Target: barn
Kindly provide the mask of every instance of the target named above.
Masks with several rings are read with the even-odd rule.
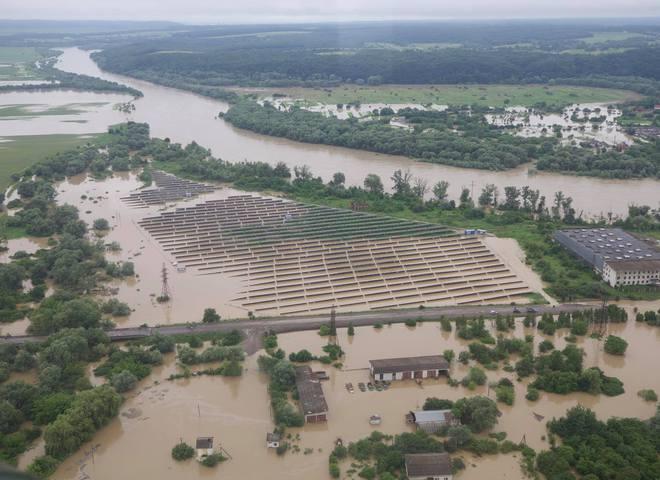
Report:
[[[447,373],[449,369],[449,364],[443,356],[439,355],[410,357],[370,360],[370,371],[371,375],[374,379],[383,381],[413,379],[434,378]]]

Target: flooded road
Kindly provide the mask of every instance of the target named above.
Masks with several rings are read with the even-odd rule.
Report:
[[[408,158],[327,146],[304,144],[238,130],[216,117],[219,112],[227,110],[228,104],[187,92],[101,71],[89,57],[88,53],[76,48],[66,48],[57,66],[66,71],[95,76],[129,85],[142,91],[145,96],[135,102],[136,110],[130,116],[133,120],[150,123],[152,135],[169,138],[180,143],[196,142],[211,149],[214,155],[230,161],[263,161],[272,164],[282,161],[291,166],[308,164],[314,173],[322,176],[327,182],[337,170],[345,173],[348,184],[360,184],[368,173],[377,173],[389,185],[389,178],[394,170],[407,167],[414,175],[424,177],[431,184],[441,180],[450,181],[450,197],[457,198],[462,187],[473,188],[476,196],[484,184],[495,183],[503,191],[503,186],[514,185],[521,186],[526,185],[539,190],[549,198],[559,189],[573,198],[577,212],[593,216],[610,212],[620,215],[626,214],[628,204],[645,204],[657,206],[660,201],[660,182],[656,180],[640,180],[628,181],[569,176],[547,173],[529,174],[527,165],[504,172],[496,172],[458,168],[415,161]],[[44,93],[44,104],[49,93]]]
[[[164,480],[201,477],[254,478],[265,476],[277,480],[329,479],[327,461],[335,439],[340,438],[347,442],[362,438],[375,429],[391,435],[412,430],[403,417],[409,410],[420,408],[428,396],[454,399],[477,394],[495,396],[485,386],[474,390],[450,387],[445,379],[425,380],[421,387],[410,381],[394,382],[389,390],[348,393],[343,384],[368,381],[368,359],[435,354],[447,349],[466,350],[468,342],[456,338],[456,332],[443,332],[438,323],[425,323],[413,328],[402,325],[385,326],[381,331],[370,327],[358,327],[354,337],[348,337],[344,328],[339,330],[339,343],[346,353],[343,370],[314,363],[312,369],[328,371],[330,379],[322,384],[330,412],[328,423],[289,430],[301,452],[279,457],[265,445],[265,434],[273,428],[270,417],[266,377],[256,370],[256,355],[247,358],[243,377],[237,379],[206,376],[171,382],[164,380],[177,369],[173,353],[166,356],[165,363],[139,385],[122,407],[120,416],[103,429],[76,454],[64,462],[53,477],[58,480],[133,478],[157,478]],[[652,388],[660,392],[660,376],[639,375],[648,365],[660,362],[660,329],[630,321],[626,324],[610,326],[610,332],[624,337],[631,345],[625,357],[614,357],[603,352],[602,342],[584,337],[577,342],[586,352],[585,367],[597,365],[609,374],[623,379],[626,393],[618,397],[594,396],[582,393],[563,396],[542,393],[538,403],[524,400],[526,382],[516,383],[514,375],[500,370],[488,373],[490,381],[507,376],[515,381],[516,399],[513,407],[497,404],[503,414],[494,430],[507,432],[507,438],[515,442],[524,440],[535,449],[547,448],[545,421],[564,414],[567,409],[580,403],[593,409],[599,417],[624,416],[651,417],[656,406],[637,397],[638,389]],[[211,436],[233,457],[212,471],[192,462],[177,463],[170,458],[170,449],[181,439],[193,444],[196,436]],[[516,455],[475,457],[465,452],[459,452],[468,468],[456,477],[461,480],[490,478],[523,480]],[[288,352],[306,348],[318,355],[327,341],[313,331],[279,335],[279,345]],[[564,330],[552,337],[535,334],[535,344],[549,337],[561,349],[568,331]],[[452,367],[451,375],[459,380],[469,368],[458,364]],[[535,333],[519,322],[513,335],[517,337]],[[368,416],[380,414],[384,421],[377,428],[368,424]],[[544,416],[543,422],[534,419],[534,413]],[[656,302],[639,308],[660,307]],[[343,462],[342,473],[349,468],[348,462]],[[30,455],[38,454],[39,446]]]

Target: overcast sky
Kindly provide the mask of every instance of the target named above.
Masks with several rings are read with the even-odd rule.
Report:
[[[467,19],[500,18],[564,18],[587,17],[641,17],[660,16],[660,0],[411,0],[0,0],[0,18],[31,19],[167,20],[190,23],[253,23],[276,22],[398,19]]]

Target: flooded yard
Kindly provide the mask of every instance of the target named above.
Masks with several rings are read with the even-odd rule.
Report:
[[[470,395],[495,395],[485,386],[473,390],[449,387],[446,379],[424,380],[420,387],[412,381],[393,382],[389,390],[348,393],[344,384],[368,381],[368,363],[370,359],[437,354],[446,349],[465,350],[468,342],[456,338],[456,332],[442,332],[439,323],[425,323],[413,328],[400,325],[385,326],[381,331],[367,326],[356,328],[355,337],[348,337],[345,328],[339,331],[338,342],[346,353],[342,370],[313,362],[312,369],[328,371],[330,379],[322,383],[329,409],[328,422],[289,430],[301,453],[288,452],[283,458],[265,446],[265,436],[273,427],[270,416],[266,376],[257,371],[257,354],[247,358],[242,378],[200,377],[170,382],[164,379],[177,369],[173,353],[166,356],[165,364],[142,382],[122,407],[120,416],[103,429],[77,453],[62,464],[53,478],[60,480],[128,478],[148,477],[166,480],[193,477],[254,478],[265,475],[274,479],[329,479],[327,459],[337,437],[348,443],[369,435],[375,429],[391,435],[412,430],[403,417],[410,410],[421,408],[427,397],[456,399]],[[524,441],[535,449],[547,448],[545,421],[562,415],[570,407],[581,404],[593,409],[599,417],[620,416],[651,417],[656,407],[636,396],[639,389],[652,388],[660,392],[660,377],[638,374],[659,360],[660,329],[630,321],[626,324],[610,325],[609,331],[625,338],[631,345],[625,357],[614,357],[603,352],[601,341],[581,337],[577,344],[586,351],[585,366],[599,366],[606,374],[619,377],[624,383],[626,394],[617,397],[595,396],[582,393],[563,396],[543,393],[537,403],[525,400],[525,383],[516,383],[514,375],[501,370],[488,372],[489,380],[508,376],[515,382],[516,397],[513,407],[498,404],[502,414],[494,431],[504,431],[513,442]],[[170,458],[169,451],[181,439],[192,444],[197,436],[212,436],[232,457],[212,471],[192,462],[177,463]],[[524,478],[514,455],[476,457],[465,452],[460,452],[468,468],[456,477],[465,480],[480,479],[485,475],[516,480]],[[279,335],[279,346],[289,353],[304,348],[318,355],[327,341],[314,331]],[[451,367],[451,376],[460,380],[469,367],[458,364]],[[557,348],[563,348],[567,331],[563,330],[552,338]],[[375,428],[367,420],[374,414],[382,415],[383,423]],[[514,336],[535,333],[517,323]],[[547,337],[536,333],[535,344]],[[658,302],[640,308],[659,307]],[[544,416],[544,421],[538,421],[534,414]]]

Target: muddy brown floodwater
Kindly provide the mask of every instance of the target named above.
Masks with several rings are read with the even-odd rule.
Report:
[[[294,479],[328,479],[327,459],[335,440],[354,441],[377,429],[390,435],[410,430],[403,416],[408,410],[420,408],[427,396],[456,399],[469,395],[495,395],[484,386],[473,391],[448,386],[446,379],[425,380],[421,387],[410,381],[394,382],[389,390],[348,393],[344,383],[368,381],[368,359],[441,353],[444,349],[465,350],[468,343],[457,338],[455,332],[442,332],[438,323],[425,323],[413,328],[402,325],[385,326],[382,330],[359,326],[354,337],[348,337],[344,328],[339,330],[339,342],[346,353],[343,370],[315,363],[312,368],[326,370],[331,378],[322,384],[329,408],[328,423],[289,430],[293,435],[300,434],[299,445],[301,452],[279,457],[265,446],[265,434],[273,428],[270,416],[266,377],[256,369],[257,353],[245,361],[246,370],[241,378],[202,377],[170,382],[164,379],[177,368],[173,354],[166,356],[165,364],[154,371],[123,404],[120,415],[60,467],[53,478],[57,480],[136,478],[157,478],[164,480],[201,477]],[[581,404],[593,409],[599,417],[622,416],[651,417],[656,406],[639,398],[636,392],[644,387],[660,391],[660,376],[642,374],[660,361],[660,329],[630,321],[626,324],[609,326],[609,331],[626,339],[631,344],[624,358],[603,353],[602,342],[589,338],[579,338],[578,345],[586,351],[585,366],[596,366],[624,381],[626,393],[618,397],[594,396],[586,394],[557,395],[542,393],[538,402],[524,400],[526,382],[516,383],[513,375],[500,370],[487,373],[490,380],[508,376],[514,380],[516,393],[515,406],[498,405],[503,414],[494,430],[506,432],[510,440],[517,442],[523,439],[535,449],[547,448],[545,421],[563,415],[568,408]],[[193,444],[196,436],[212,436],[233,457],[213,470],[206,469],[193,462],[175,463],[170,456],[170,449],[181,439]],[[476,458],[460,452],[468,468],[456,477],[462,480],[490,478],[523,480],[517,457],[513,455]],[[312,331],[279,335],[279,345],[288,352],[306,348],[318,355],[326,340]],[[566,330],[551,337],[535,334],[535,344],[548,337],[561,349],[565,344]],[[469,368],[460,364],[452,366],[451,375],[460,379]],[[44,449],[40,444],[22,458],[21,467]],[[372,427],[367,420],[371,414],[380,414],[384,420],[379,427]],[[518,337],[535,332],[517,323],[514,335]],[[639,304],[640,309],[659,308],[660,302]],[[544,421],[537,421],[533,414],[545,416]]]
[[[347,184],[360,185],[368,173],[379,174],[389,186],[389,178],[394,170],[408,168],[414,175],[423,177],[431,184],[441,180],[450,181],[450,197],[458,198],[462,187],[474,188],[476,194],[487,183],[497,184],[502,192],[504,186],[512,185],[521,186],[526,185],[539,190],[549,198],[559,190],[572,197],[576,210],[588,216],[612,213],[623,215],[631,203],[657,206],[660,201],[660,183],[656,180],[610,180],[545,173],[529,174],[527,165],[503,172],[456,168],[442,165],[420,162],[405,157],[386,155],[335,147],[299,143],[238,130],[217,117],[219,112],[227,110],[228,104],[187,92],[101,71],[90,58],[88,53],[77,48],[65,48],[57,67],[67,71],[95,76],[132,86],[142,91],[145,96],[135,101],[136,111],[129,116],[132,120],[150,123],[153,136],[166,137],[183,144],[194,141],[212,150],[215,155],[230,161],[263,161],[272,164],[282,161],[292,166],[308,164],[314,173],[322,176],[327,182],[336,171],[345,172]],[[38,103],[48,103],[48,93],[44,93],[44,99]]]

